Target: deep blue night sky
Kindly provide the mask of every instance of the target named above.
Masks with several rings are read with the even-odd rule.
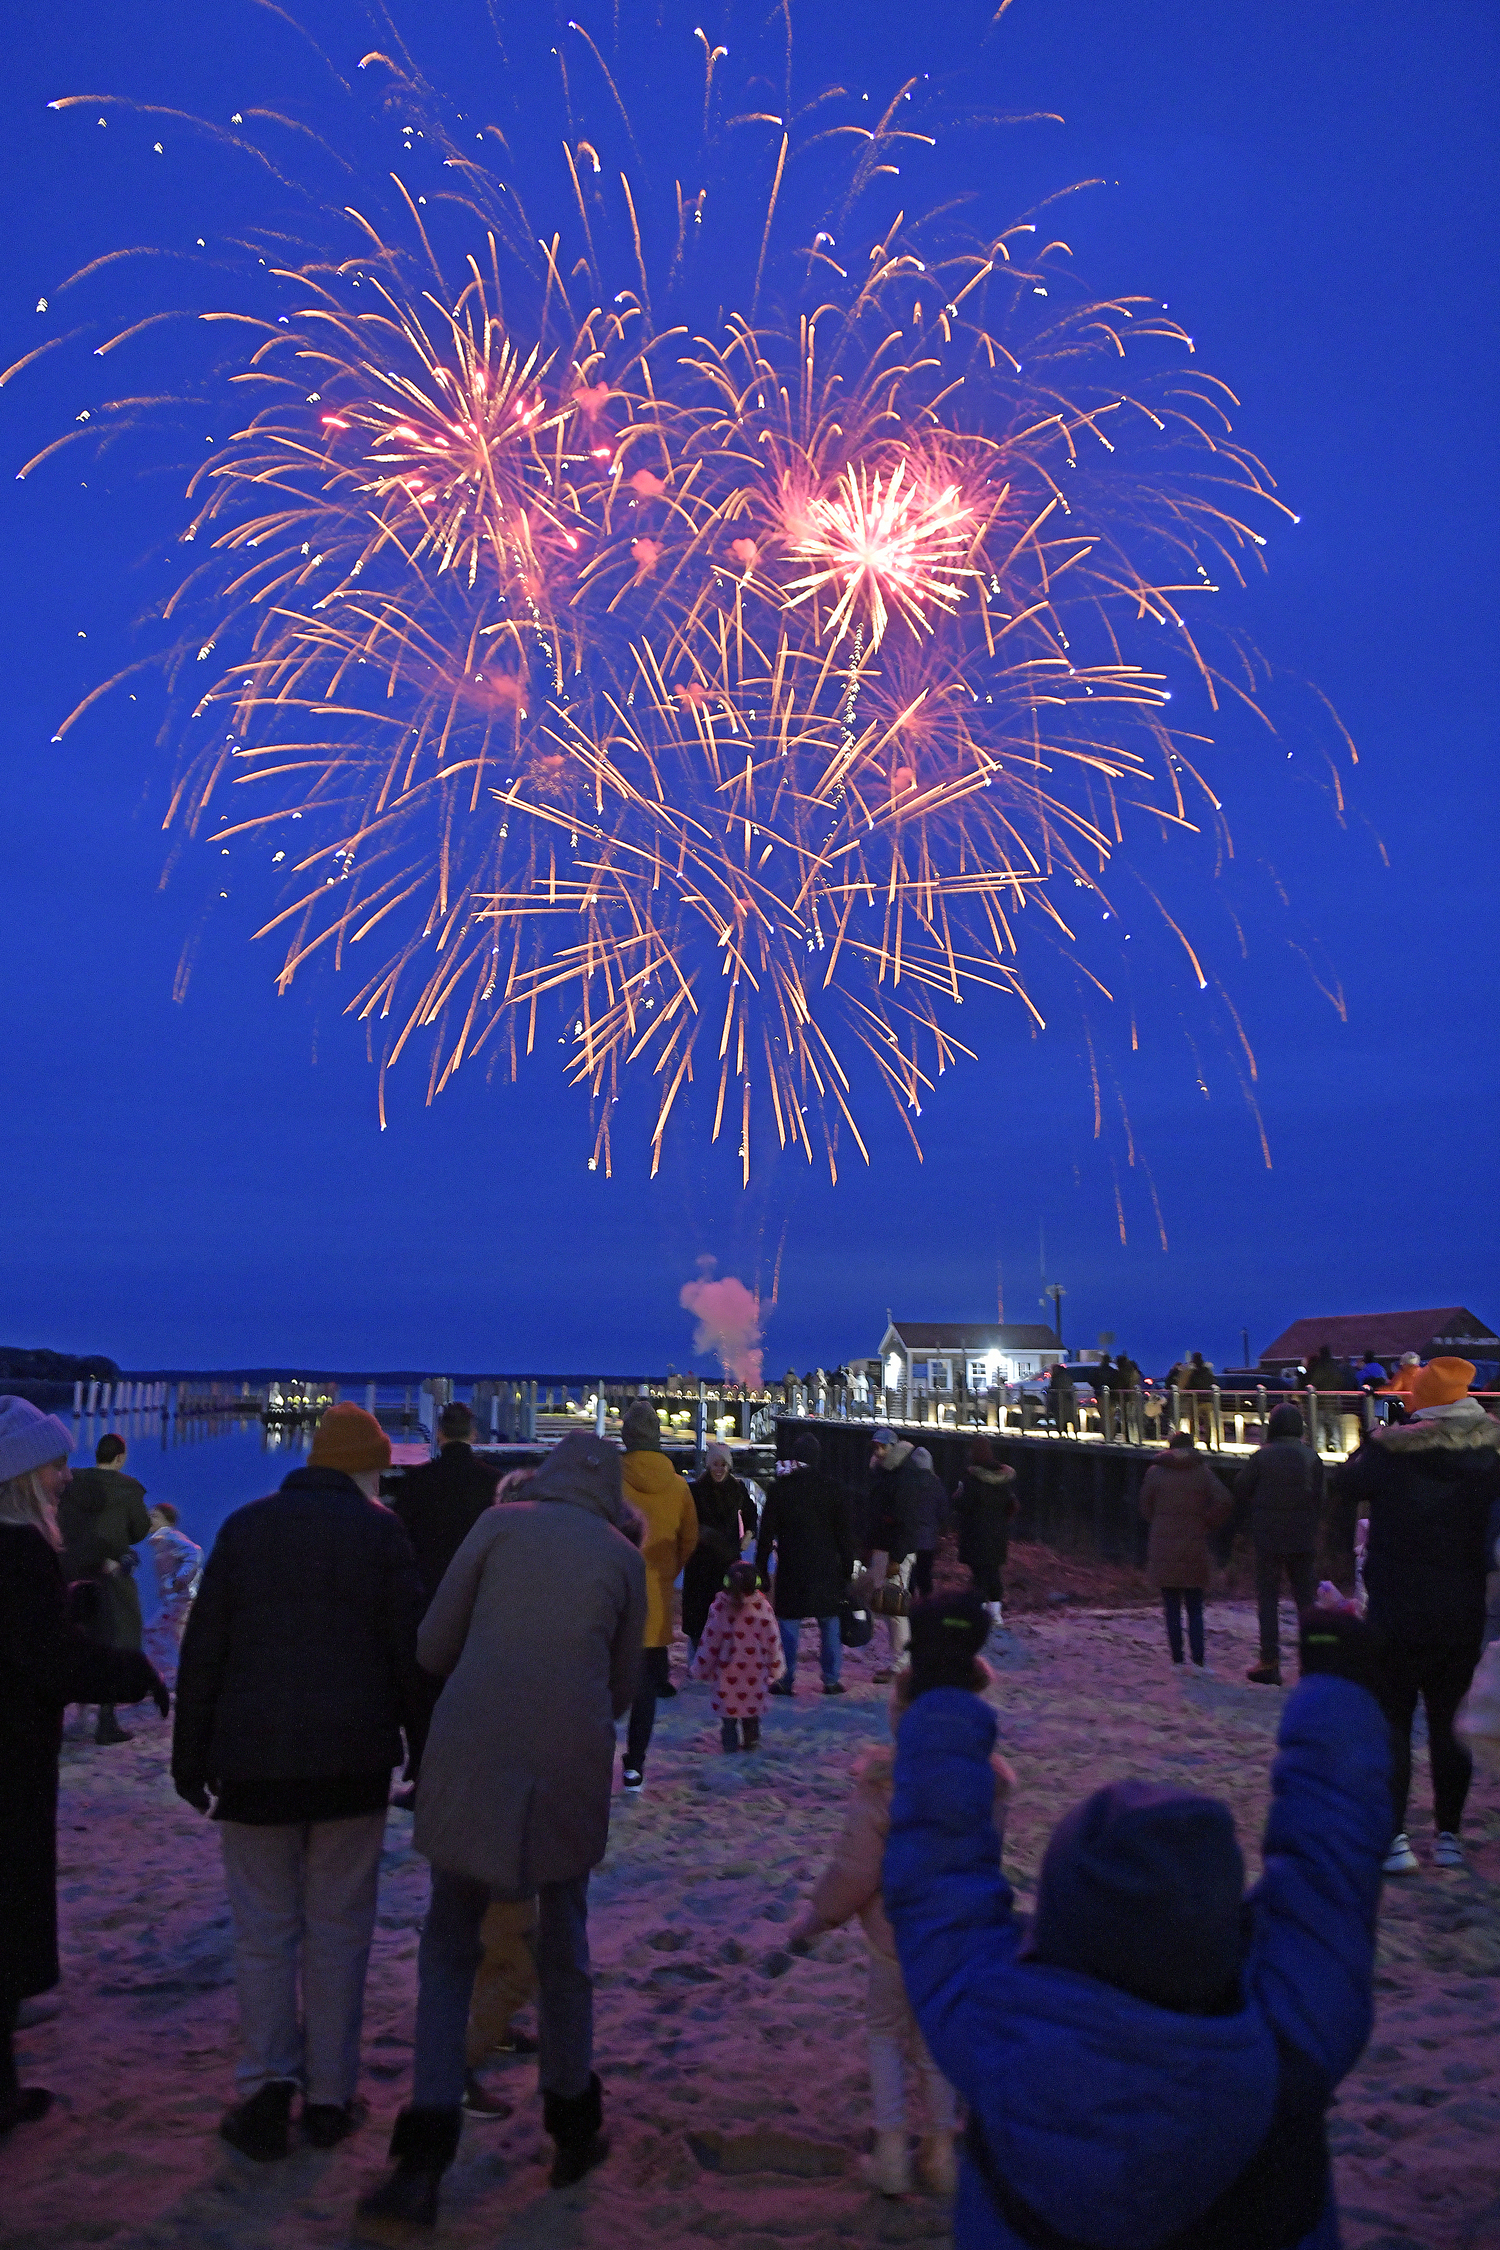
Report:
[[[1269,11],[1246,0],[1016,0],[981,50],[985,10],[813,4],[796,17],[803,87],[837,74],[877,98],[909,71],[962,69],[974,98],[1065,117],[1000,137],[986,215],[996,226],[1054,186],[1101,176],[1060,225],[1092,285],[1164,298],[1244,404],[1238,426],[1302,521],[1271,541],[1269,577],[1223,604],[1283,671],[1316,681],[1349,727],[1361,757],[1342,828],[1302,766],[1231,723],[1219,774],[1244,868],[1245,961],[1201,875],[1176,900],[1204,932],[1256,1052],[1271,1170],[1227,1059],[1195,1038],[1194,995],[1163,954],[1141,1053],[1100,1017],[1166,1224],[1165,1253],[1142,1170],[1128,1170],[1116,1119],[1096,1142],[1087,1058],[1076,1018],[1033,1042],[1013,1012],[977,1024],[980,1060],[943,1079],[924,1113],[920,1166],[898,1118],[869,1104],[874,1164],[828,1180],[787,1155],[741,1194],[733,1164],[686,1126],[650,1183],[644,1106],[620,1130],[614,1180],[587,1171],[588,1113],[543,1054],[515,1088],[464,1071],[431,1109],[418,1062],[377,1130],[374,1074],[330,972],[276,995],[272,954],[247,942],[266,901],[247,887],[208,915],[182,1002],[173,977],[218,879],[189,851],[163,886],[168,765],[142,708],[113,698],[55,747],[49,738],[78,696],[135,653],[130,621],[169,583],[159,550],[182,520],[181,473],[89,462],[80,446],[3,492],[7,722],[0,925],[7,975],[0,1155],[0,1341],[110,1352],[124,1364],[646,1368],[688,1363],[691,1326],[676,1297],[701,1254],[767,1289],[784,1242],[769,1368],[873,1351],[888,1304],[911,1317],[993,1317],[1000,1264],[1008,1319],[1039,1318],[1041,1231],[1072,1343],[1109,1330],[1155,1367],[1193,1346],[1225,1365],[1302,1314],[1461,1302],[1500,1320],[1495,1181],[1496,494],[1497,20],[1473,0],[1430,11],[1378,0]],[[274,15],[250,5],[130,10],[84,1],[26,16],[0,98],[12,189],[0,305],[0,363],[9,364],[74,317],[57,284],[84,261],[123,244],[211,245],[233,191],[185,132],[130,111],[46,110],[56,95],[115,92],[213,115],[307,97],[317,73]],[[3,455],[15,468],[124,380],[62,351],[0,392]],[[486,15],[479,4],[448,7],[427,62],[447,92],[462,88]],[[300,13],[347,72],[363,50],[356,9],[313,0]],[[1348,1021],[1319,992],[1332,968]],[[671,120],[636,116],[643,141]]]

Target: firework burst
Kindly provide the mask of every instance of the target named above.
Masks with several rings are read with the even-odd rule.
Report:
[[[258,935],[281,938],[283,988],[317,956],[354,978],[347,1005],[378,1042],[381,1087],[417,1039],[429,1041],[429,1094],[486,1051],[516,1074],[546,1011],[560,1011],[570,1076],[593,1101],[592,1165],[613,1165],[612,1114],[631,1073],[655,1078],[654,1171],[675,1109],[695,1087],[748,1182],[760,1146],[865,1152],[856,1080],[872,1066],[912,1128],[936,1076],[973,1049],[957,1034],[966,1002],[991,993],[1042,1021],[1025,973],[1028,941],[1074,954],[1077,893],[1109,915],[1132,822],[1189,831],[1222,819],[1196,768],[1198,733],[1168,724],[1169,677],[1194,677],[1208,709],[1256,702],[1256,681],[1210,655],[1192,615],[1265,544],[1250,516],[1280,507],[1180,328],[1146,300],[1089,298],[1032,220],[977,240],[875,208],[898,143],[917,139],[904,87],[874,128],[812,104],[807,146],[848,136],[853,152],[814,228],[785,186],[799,147],[780,117],[730,112],[723,51],[703,40],[701,164],[760,129],[736,195],[652,196],[603,46],[573,23],[562,48],[565,165],[540,230],[523,209],[552,190],[466,154],[405,50],[374,56],[411,156],[417,116],[447,177],[444,244],[402,176],[390,224],[348,211],[349,254],[254,235],[258,293],[202,316],[249,340],[213,377],[242,406],[230,438],[192,478],[186,540],[201,556],[166,609],[190,627],[168,663],[192,707],[168,819],[230,843],[271,843],[289,889]],[[741,238],[758,251],[729,312]],[[716,283],[713,318],[701,314],[705,261]]]

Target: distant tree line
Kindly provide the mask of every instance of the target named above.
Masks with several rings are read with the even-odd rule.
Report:
[[[118,1364],[105,1355],[75,1355],[42,1348],[32,1349],[0,1345],[0,1385],[7,1380],[24,1380],[36,1382],[71,1383],[78,1380],[112,1382],[121,1375]]]

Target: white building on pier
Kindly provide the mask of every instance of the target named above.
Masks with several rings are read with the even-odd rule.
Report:
[[[1043,1323],[986,1323],[896,1322],[890,1318],[879,1349],[884,1386],[889,1393],[905,1390],[910,1397],[954,1398],[962,1395],[979,1396],[992,1389],[1044,1377],[1053,1364],[1064,1357],[1052,1329]]]

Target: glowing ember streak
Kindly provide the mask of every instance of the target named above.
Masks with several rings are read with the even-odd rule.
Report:
[[[1179,361],[1190,340],[1144,299],[1090,300],[1030,225],[919,258],[902,212],[872,210],[899,143],[931,145],[899,98],[827,132],[819,102],[813,136],[850,150],[839,219],[813,228],[789,212],[788,130],[760,110],[723,115],[725,50],[704,40],[703,150],[678,175],[705,178],[732,126],[770,125],[763,224],[707,188],[644,221],[630,122],[598,41],[570,22],[568,55],[603,74],[597,120],[570,78],[563,172],[543,226],[520,220],[550,189],[491,174],[493,142],[445,123],[416,74],[374,53],[440,155],[454,281],[405,186],[384,235],[350,208],[354,256],[277,254],[281,313],[264,317],[267,260],[250,251],[245,302],[201,313],[236,422],[189,483],[195,567],[167,605],[184,758],[167,819],[264,845],[289,886],[261,934],[280,933],[283,989],[314,959],[362,972],[350,1004],[386,1074],[427,1034],[430,1096],[483,1050],[509,1067],[553,1039],[595,1107],[594,1164],[612,1165],[612,1110],[631,1072],[655,1082],[654,1170],[675,1105],[699,1085],[747,1180],[766,1136],[836,1165],[856,1123],[855,1065],[872,1066],[912,1129],[933,1081],[962,1054],[957,1010],[988,994],[1043,1020],[1021,964],[1040,936],[1101,993],[1077,934],[1080,909],[1109,924],[1132,825],[1156,839],[1225,828],[1200,768],[1205,725],[1225,699],[1256,711],[1261,679],[1237,648],[1221,667],[1193,615],[1265,545],[1247,514],[1281,507],[1228,426],[1228,393]],[[82,437],[114,443],[157,399],[144,384],[24,465]],[[156,316],[110,321],[98,350],[167,348]],[[1199,954],[1164,904],[1145,894],[1203,986]],[[1200,712],[1174,722],[1169,681],[1202,691]],[[74,279],[115,275],[111,254]],[[690,298],[696,255],[708,310]]]
[[[883,639],[893,608],[914,631],[933,632],[932,604],[952,611],[962,598],[963,580],[976,574],[962,559],[972,538],[972,514],[952,483],[930,496],[905,458],[885,478],[857,463],[844,471],[832,496],[809,499],[791,540],[791,554],[818,566],[787,586],[788,606],[796,607],[816,591],[835,586],[841,590],[824,628],[828,636],[839,641],[862,609],[867,613],[874,647]]]

